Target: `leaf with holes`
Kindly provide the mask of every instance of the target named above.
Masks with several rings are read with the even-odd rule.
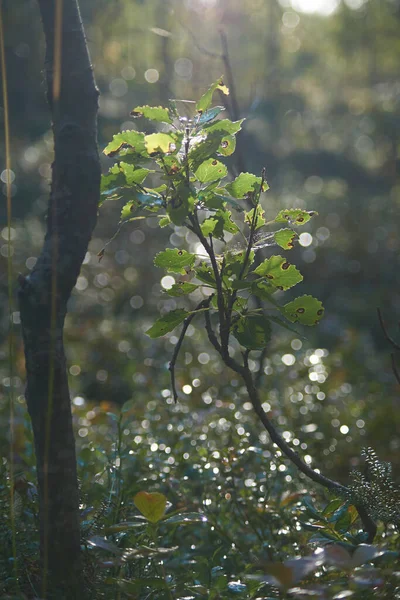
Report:
[[[165,315],[157,320],[145,333],[150,337],[154,339],[162,336],[171,331],[181,323],[184,321],[184,320],[190,313],[182,309],[177,309],[170,312]]]
[[[221,156],[228,156],[232,155],[235,151],[236,147],[236,137],[232,135],[229,135],[222,138],[217,154]]]
[[[152,523],[156,523],[164,517],[167,504],[167,500],[166,496],[158,492],[149,493],[145,491],[139,491],[134,497],[134,504],[146,519]]]
[[[294,241],[297,236],[297,233],[290,229],[282,229],[277,231],[273,234],[276,243],[281,247],[286,250],[294,248]]]
[[[297,298],[283,307],[282,314],[290,321],[295,323],[297,322],[306,325],[311,326],[319,323],[324,313],[324,309],[322,303],[315,298],[309,295],[305,295]]]
[[[155,266],[163,268],[170,272],[178,273],[185,275],[187,271],[186,268],[190,269],[194,264],[197,255],[189,253],[185,250],[176,248],[172,249],[170,248],[158,253],[155,257],[154,262]]]
[[[280,211],[274,220],[277,223],[287,223],[298,226],[303,225],[309,221],[312,217],[318,214],[314,211],[308,211],[300,209],[293,209],[285,209]]]
[[[277,255],[279,256],[273,256],[263,261],[253,272],[258,275],[267,279],[269,284],[279,289],[286,290],[292,287],[303,280],[303,277],[294,265],[291,265],[284,257]]]
[[[207,183],[219,180],[223,178],[227,175],[227,168],[224,164],[219,161],[215,159],[210,158],[202,163],[197,169],[195,173],[196,178],[202,183]]]
[[[131,111],[130,115],[135,118],[142,116],[153,121],[159,122],[163,122],[168,124],[172,124],[172,120],[170,115],[168,109],[160,106],[156,107],[146,105],[144,106],[139,106],[135,108]]]

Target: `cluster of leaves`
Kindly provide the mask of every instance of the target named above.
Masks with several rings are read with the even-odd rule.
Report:
[[[382,521],[387,524],[392,524],[399,528],[400,524],[400,485],[394,481],[392,473],[392,464],[379,460],[375,451],[371,448],[365,448],[362,453],[365,459],[364,472],[356,471],[352,472],[352,481],[349,487],[349,494],[351,501],[355,502],[364,507],[373,519]]]
[[[107,156],[118,156],[118,160],[102,179],[102,194],[107,199],[123,199],[127,202],[122,208],[121,223],[145,217],[134,214],[142,208],[158,216],[160,226],[174,225],[185,226],[196,235],[204,250],[205,257],[177,248],[168,248],[155,256],[155,265],[177,276],[178,280],[166,293],[174,297],[185,296],[199,289],[208,291],[210,302],[202,305],[192,312],[179,308],[171,311],[157,320],[147,333],[154,338],[164,335],[197,312],[211,311],[218,314],[221,335],[226,341],[231,333],[246,350],[263,350],[271,338],[271,321],[287,327],[285,322],[313,325],[319,322],[324,312],[321,302],[306,294],[281,306],[273,296],[275,292],[288,290],[303,280],[301,273],[281,255],[274,255],[262,261],[256,260],[256,250],[271,246],[278,246],[286,250],[293,248],[297,234],[290,226],[271,232],[268,227],[281,224],[297,226],[307,223],[315,213],[300,209],[282,209],[273,220],[267,222],[260,201],[261,194],[269,188],[264,177],[242,172],[233,181],[224,182],[229,170],[219,159],[233,154],[242,122],[219,118],[224,109],[220,106],[210,108],[214,91],[228,95],[228,90],[221,80],[217,80],[196,104],[193,119],[180,117],[173,102],[168,108],[144,106],[135,108],[131,114],[135,117],[141,116],[166,126],[169,130],[146,135],[137,131],[125,131],[117,134],[104,150]],[[226,248],[226,234],[241,238],[241,249]],[[157,185],[144,187],[145,180],[151,176]],[[216,242],[222,242],[222,254],[216,254]],[[263,306],[266,301],[273,313],[267,315]]]

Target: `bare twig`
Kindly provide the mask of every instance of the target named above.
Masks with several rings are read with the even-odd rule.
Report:
[[[206,300],[202,300],[197,306],[194,311],[184,320],[182,330],[177,343],[175,347],[174,352],[169,365],[169,369],[171,377],[171,385],[173,393],[174,401],[176,404],[178,400],[178,396],[176,388],[175,375],[175,367],[178,356],[185,336],[188,328],[196,314],[198,310],[208,307],[210,300],[207,298]]]
[[[400,350],[400,344],[397,343],[389,334],[387,330],[386,326],[384,322],[380,308],[377,308],[377,312],[381,328],[387,341],[397,350]]]

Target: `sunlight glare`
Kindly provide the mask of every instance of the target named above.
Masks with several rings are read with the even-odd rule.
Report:
[[[340,4],[340,0],[291,0],[291,4],[293,9],[306,13],[311,14],[318,14],[324,16],[329,16],[333,14],[338,8]]]

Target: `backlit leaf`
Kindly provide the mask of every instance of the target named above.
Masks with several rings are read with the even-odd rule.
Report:
[[[177,309],[170,312],[160,318],[153,324],[151,328],[146,331],[146,334],[150,337],[154,339],[162,336],[171,331],[181,323],[190,314],[182,309]]]
[[[218,219],[211,217],[212,218],[205,219],[201,225],[200,227],[202,232],[204,236],[207,236],[211,234],[215,229],[218,224]]]
[[[172,122],[168,109],[160,106],[156,107],[146,106],[139,106],[131,111],[130,115],[136,118],[142,116],[153,121],[166,123],[171,124]]]
[[[146,155],[145,137],[143,133],[132,130],[124,131],[114,135],[112,140],[103,151],[106,156],[113,156],[118,153],[123,154],[123,151],[133,151],[138,154],[142,155]]]
[[[250,210],[251,211],[245,213],[245,222],[250,226],[251,226],[253,221],[254,215],[254,211],[256,210],[255,224],[254,230],[256,230],[263,226],[265,223],[264,215],[264,211],[261,206],[262,205],[257,205],[257,209],[254,208]]]
[[[304,295],[304,296],[297,298],[283,307],[283,313],[287,319],[294,323],[298,322],[305,325],[311,326],[319,323],[324,313],[324,309],[321,302],[315,298],[309,295]]]
[[[312,217],[318,214],[314,211],[308,211],[300,209],[295,209],[285,209],[280,211],[276,217],[274,221],[277,223],[287,223],[298,226],[303,225],[309,221]]]
[[[296,232],[290,229],[281,229],[281,230],[274,232],[274,238],[277,244],[284,249],[292,249],[294,246],[294,240],[297,236]]]
[[[145,491],[139,491],[134,497],[134,504],[146,519],[153,523],[155,523],[162,519],[165,513],[167,504],[167,500],[166,496],[158,492],[154,492],[150,493]]]
[[[284,257],[277,255],[279,256],[273,256],[263,261],[254,271],[254,273],[266,278],[271,285],[282,290],[287,290],[303,280],[303,277],[294,265],[291,265]]]
[[[217,154],[223,156],[229,156],[233,154],[236,148],[236,137],[232,135],[229,135],[222,138]]]
[[[202,263],[197,267],[195,269],[195,273],[197,278],[201,281],[213,287],[217,286],[216,285],[214,274],[212,268],[206,263]]]
[[[170,296],[175,297],[180,297],[191,293],[196,290],[200,286],[186,282],[177,282],[170,288],[164,291]]]
[[[224,134],[228,134],[232,135],[237,133],[241,130],[241,126],[244,120],[244,119],[232,122],[231,120],[227,119],[223,119],[211,124],[207,124],[204,128],[204,132],[205,131],[209,134],[213,132],[223,132]]]
[[[215,159],[210,158],[204,162],[199,166],[195,172],[195,175],[201,183],[207,183],[221,179],[227,175],[227,168],[224,164],[219,161]]]
[[[163,268],[170,272],[179,273],[183,275],[187,273],[185,267],[190,269],[193,265],[197,256],[190,253],[183,249],[173,248],[175,249],[167,249],[159,253],[155,257],[154,262],[155,266]]]
[[[151,134],[145,136],[144,141],[146,149],[149,155],[152,155],[158,152],[165,154],[172,153],[177,150],[176,138],[169,134],[160,132]]]
[[[227,192],[235,198],[244,198],[250,194],[258,193],[260,189],[262,178],[255,175],[251,173],[241,173],[235,180],[226,186]],[[264,181],[263,190],[265,192],[268,188],[268,184]]]
[[[196,105],[196,110],[201,114],[208,109],[212,101],[213,94],[217,90],[221,91],[224,95],[229,95],[229,90],[224,84],[222,78],[213,83],[204,95],[199,100]]]

